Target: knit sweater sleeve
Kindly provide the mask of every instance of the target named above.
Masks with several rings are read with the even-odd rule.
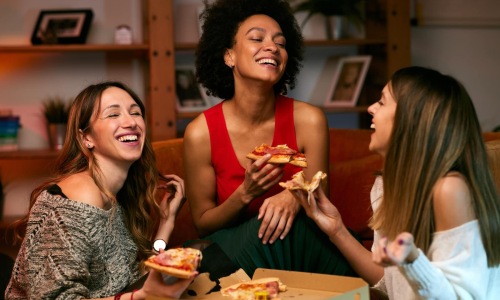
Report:
[[[31,211],[25,238],[19,252],[7,292],[9,299],[75,299],[88,298],[106,294],[110,295],[121,290],[123,286],[108,287],[104,280],[108,277],[109,267],[100,263],[113,257],[103,257],[102,244],[99,240],[106,230],[102,230],[111,224],[109,212],[81,203],[49,194],[45,191],[37,200]],[[100,291],[97,295],[94,291]]]
[[[481,241],[479,228],[476,220],[444,232],[435,233],[432,244],[426,257],[421,251],[417,259],[413,263],[403,265],[401,270],[416,294],[425,299],[486,299],[490,282],[486,254]]]

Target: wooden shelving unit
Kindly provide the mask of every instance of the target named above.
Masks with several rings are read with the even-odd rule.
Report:
[[[93,45],[89,44],[85,44],[81,45],[39,45],[33,46],[29,45],[13,46],[0,46],[0,53],[32,53],[65,52],[136,52],[140,54],[147,54],[149,49],[149,45],[147,44],[118,45],[112,44],[111,45],[105,44],[97,44]]]
[[[369,105],[377,100],[384,85],[392,73],[401,68],[410,65],[410,5],[408,1],[392,0],[375,0],[366,2],[366,22],[365,26],[366,38],[360,39],[349,38],[337,40],[305,40],[305,47],[318,47],[328,49],[343,46],[356,46],[360,55],[372,55],[372,62],[357,106],[353,107],[333,108],[323,108],[326,114],[337,113],[360,113],[360,127],[366,127],[370,121],[367,111]],[[175,43],[175,51],[195,53],[196,43]],[[177,119],[188,119],[196,117],[199,113],[177,113]]]
[[[52,45],[28,46],[0,46],[0,53],[16,53],[85,52],[126,53],[144,58],[147,66],[147,79],[145,83],[147,94],[145,101],[148,108],[148,118],[153,141],[177,137],[177,120],[194,118],[200,113],[180,113],[176,112],[175,79],[175,51],[195,51],[196,43],[175,44],[173,30],[175,23],[173,12],[173,0],[142,0],[145,42],[141,44],[133,45]],[[366,28],[366,39],[321,40],[304,42],[306,47],[332,47],[349,45],[358,47],[360,54],[371,54],[373,58],[369,73],[366,77],[368,81],[359,102],[359,106],[348,108],[325,108],[325,113],[366,112],[367,106],[375,100],[376,95],[392,73],[402,67],[410,65],[410,9],[408,1],[392,0],[376,0],[367,2],[366,13],[367,17]],[[0,157],[15,156],[18,154],[10,154],[0,153]],[[36,151],[29,153],[34,155]]]
[[[56,158],[59,153],[59,151],[47,149],[42,149],[44,150],[27,150],[5,151],[0,151],[0,159],[21,159],[42,158]]]

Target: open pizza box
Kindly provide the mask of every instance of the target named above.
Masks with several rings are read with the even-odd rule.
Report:
[[[291,299],[296,300],[369,300],[369,291],[368,284],[360,278],[321,274],[278,270],[258,268],[251,279],[242,269],[229,276],[220,279],[220,284],[223,288],[239,282],[268,277],[278,277],[287,287],[287,291],[279,293],[279,300]],[[208,279],[208,273],[204,273],[199,275],[180,299],[212,300],[211,299],[233,300],[229,297],[223,297],[219,291],[204,295],[209,290],[216,284]],[[156,298],[152,297],[146,299],[157,300],[162,298]]]

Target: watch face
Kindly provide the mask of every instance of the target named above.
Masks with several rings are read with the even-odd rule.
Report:
[[[158,252],[161,250],[159,249],[165,249],[167,245],[165,241],[161,239],[158,239],[157,241],[156,239],[153,245],[154,250]]]

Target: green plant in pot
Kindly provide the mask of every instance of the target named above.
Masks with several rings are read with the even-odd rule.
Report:
[[[60,150],[63,146],[66,133],[66,129],[69,115],[70,102],[66,101],[61,97],[56,96],[47,98],[43,103],[43,114],[46,120],[48,133],[49,142],[51,149]]]
[[[337,28],[338,32],[333,34],[331,23],[332,18],[339,20],[343,18],[356,26],[358,30],[362,29],[364,22],[364,15],[361,8],[364,0],[289,0],[294,12],[301,12],[303,11],[308,12],[306,16],[303,20],[301,25],[302,29],[311,17],[316,14],[322,14],[325,18],[325,26],[328,39],[335,39],[341,37],[340,28]]]

